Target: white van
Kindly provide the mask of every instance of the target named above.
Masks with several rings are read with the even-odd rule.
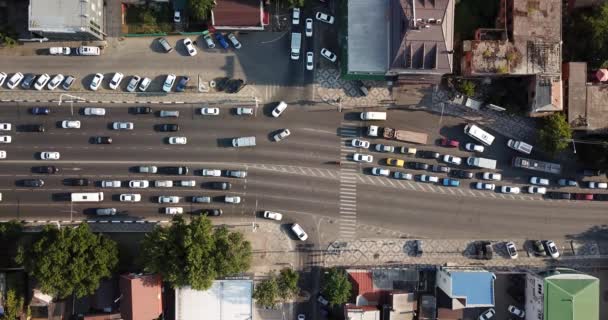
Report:
[[[467,124],[464,129],[465,134],[487,146],[490,146],[493,142],[495,138],[495,137],[474,124]]]
[[[533,146],[522,141],[517,141],[512,139],[508,139],[507,146],[517,151],[521,152],[525,154],[530,154],[533,148]]]
[[[100,54],[100,49],[99,47],[91,46],[82,46],[77,49],[77,51],[78,55],[95,56],[101,55]]]
[[[74,202],[99,202],[103,201],[104,197],[104,196],[103,192],[89,192],[87,193],[71,193],[71,201]]]
[[[387,119],[387,117],[386,112],[362,112],[360,115],[361,120],[372,120],[383,121]]]
[[[256,146],[256,141],[255,136],[250,136],[252,137],[243,137],[233,138],[232,143],[233,147],[252,147]]]

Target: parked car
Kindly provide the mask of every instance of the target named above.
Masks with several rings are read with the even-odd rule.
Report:
[[[358,139],[353,139],[351,142],[351,146],[357,148],[369,148],[370,144],[369,142],[364,140]]]
[[[300,225],[296,223],[295,223],[291,225],[291,230],[295,233],[299,240],[303,241],[307,240],[308,236],[306,233]]]
[[[50,113],[50,108],[48,107],[33,107],[35,108],[31,108],[30,111],[32,115],[49,115]]]
[[[450,187],[459,187],[460,185],[460,181],[455,179],[447,178],[443,178],[442,181],[443,186]]]
[[[225,182],[213,182],[209,185],[212,189],[223,190],[230,190],[231,188],[231,183]]]
[[[191,202],[196,203],[211,203],[211,197],[207,196],[194,196],[191,198]]]
[[[215,47],[215,43],[214,43],[209,31],[208,30],[204,30],[202,34],[202,38],[203,38],[206,44],[209,49],[214,49]]]
[[[353,155],[353,160],[357,162],[364,162],[371,163],[373,160],[373,156],[371,155],[356,153],[354,154]]]
[[[550,184],[549,180],[545,178],[542,178],[534,176],[529,179],[529,183],[536,185],[547,186]]]
[[[187,51],[190,56],[195,56],[197,53],[197,51],[193,44],[192,40],[189,38],[185,38],[183,41],[184,46],[185,46]]]
[[[221,176],[221,170],[217,169],[202,169],[201,171],[201,175],[204,176],[212,176],[217,177]]]
[[[41,179],[23,179],[25,180],[21,180],[21,185],[24,187],[35,188],[39,188],[43,186],[44,186],[44,181]]]
[[[3,85],[7,77],[7,74],[3,72],[0,72],[0,88]]]
[[[509,186],[501,186],[500,191],[503,193],[514,194],[518,194],[520,193],[520,189],[519,187]]]
[[[98,136],[93,138],[93,143],[98,144],[112,144],[112,139],[111,137],[103,136]]]
[[[575,195],[575,199],[577,200],[581,200],[590,201],[594,199],[594,195],[592,194],[580,193],[576,193]]]
[[[50,80],[47,86],[47,87],[49,90],[53,90],[57,88],[63,81],[65,77],[61,74],[57,74]]]
[[[420,162],[408,162],[408,167],[413,168],[411,169],[422,170],[428,170],[430,166],[428,164]]]
[[[325,48],[322,48],[320,52],[322,56],[332,62],[334,62],[337,60],[337,56],[332,52],[329,50]]]
[[[301,14],[300,8],[296,8],[298,7],[294,8],[293,7],[292,14],[292,24],[295,25],[299,25],[300,19],[300,12]]]
[[[314,68],[314,53],[311,51],[310,51],[306,53],[306,68],[308,71],[312,71]]]
[[[381,144],[376,144],[375,147],[376,151],[379,152],[394,152],[394,146],[387,145]]]
[[[240,49],[242,46],[242,44],[241,44],[233,33],[229,33],[227,36],[230,41],[234,47],[236,49]]]
[[[67,183],[72,186],[88,186],[89,184],[89,180],[85,178],[73,178],[67,180]]]
[[[403,146],[398,148],[395,150],[399,153],[406,154],[409,156],[415,156],[417,152],[417,149],[415,148]]]
[[[226,170],[226,175],[227,177],[240,178],[246,178],[247,174],[247,171],[243,170]]]
[[[220,209],[203,209],[199,211],[198,214],[208,216],[221,216],[223,213],[224,212]]]
[[[608,189],[608,183],[604,182],[601,182],[589,181],[587,186],[591,189]]]
[[[106,112],[105,108],[93,107],[86,107],[88,108],[84,108],[84,115],[91,116],[105,116]]]
[[[528,186],[528,190],[527,188],[528,193],[533,194],[546,194],[546,187],[534,186]]]
[[[472,143],[468,143],[465,145],[465,149],[469,151],[482,153],[483,151],[484,153],[485,148],[483,145],[479,145]]]
[[[81,124],[79,120],[65,120],[61,122],[61,126],[62,128],[71,129],[79,129],[81,126]]]
[[[43,160],[59,160],[60,158],[60,153],[58,152],[51,152],[45,151],[47,152],[41,152],[40,155],[40,159]]]
[[[122,184],[121,181],[117,180],[102,180],[101,183],[101,187],[104,188],[120,188]]]
[[[453,139],[443,138],[442,138],[440,142],[440,145],[445,147],[452,148],[458,148],[460,144],[459,141]]]
[[[515,245],[514,242],[510,241],[505,243],[505,248],[508,254],[511,259],[516,259],[518,256],[517,250]]]
[[[216,107],[204,107],[200,109],[200,114],[203,115],[210,116],[208,115],[216,116],[220,114],[220,109]]]
[[[34,84],[34,88],[37,90],[42,90],[46,84],[47,84],[50,79],[50,77],[47,73],[40,75]]]
[[[140,83],[139,85],[139,89],[141,92],[145,92],[151,83],[152,80],[149,78],[145,77]]]
[[[578,184],[576,180],[572,179],[569,179],[563,178],[558,180],[558,184],[561,186],[568,187],[578,187]]]
[[[158,199],[158,203],[179,203],[179,197],[177,196],[159,196]]]
[[[398,171],[395,171],[393,174],[394,178],[396,179],[411,180],[413,179],[413,175],[411,173],[407,173]]]
[[[182,76],[179,81],[176,87],[176,91],[179,92],[184,92],[187,86],[187,84],[190,79],[190,78],[186,76]]]
[[[68,75],[65,79],[62,85],[62,88],[67,91],[68,90],[71,88],[75,81],[75,77],[71,75]]]
[[[158,167],[156,166],[140,166],[136,168],[139,173],[157,173],[158,171]]]
[[[45,132],[45,127],[41,124],[25,124],[19,126],[19,129],[25,132]]]
[[[121,82],[124,77],[124,74],[120,72],[116,72],[111,79],[109,83],[109,85],[110,89],[115,90],[118,88]]]
[[[423,174],[419,176],[419,181],[422,182],[437,183],[439,182],[439,178],[435,176],[432,176]]]
[[[91,81],[90,85],[90,89],[94,91],[98,90],[104,78],[104,75],[100,73],[97,73],[93,78]]]
[[[236,108],[236,114],[239,115],[249,116],[254,115],[254,108],[246,107],[240,107]]]
[[[404,167],[405,163],[405,161],[401,159],[389,158],[386,159],[386,164],[390,166],[403,167]]]
[[[307,18],[305,21],[305,33],[307,37],[312,37],[313,35],[313,22],[312,18]]]
[[[18,72],[16,72],[10,77],[6,84],[9,89],[13,89],[17,86],[18,86],[24,77],[22,73]]]
[[[450,172],[452,176],[463,179],[471,179],[474,177],[474,173],[470,171],[464,170],[460,170],[452,169]]]
[[[169,52],[173,51],[173,48],[169,43],[166,38],[164,38],[160,37],[162,38],[157,38],[157,40],[162,47],[164,49],[165,53],[169,53]]]
[[[272,116],[276,118],[280,116],[286,109],[288,105],[283,101],[282,101],[273,109],[272,114]]]
[[[111,216],[117,214],[117,209],[115,208],[99,208],[95,210],[96,214],[96,215],[105,216]]]
[[[548,255],[550,255],[552,258],[557,259],[560,255],[558,249],[556,245],[553,241],[549,240],[545,241],[544,242],[544,246]]]
[[[141,195],[139,194],[120,194],[119,199],[122,202],[137,202],[141,201]]]
[[[235,204],[239,204],[241,202],[241,198],[238,196],[228,196],[228,195],[224,197],[224,202],[226,203]]]
[[[168,74],[165,79],[162,90],[167,93],[171,91],[172,88],[176,78],[177,77],[173,74]]]
[[[136,90],[139,83],[141,79],[141,77],[137,75],[133,75],[135,76],[132,76],[127,86],[126,90],[129,92],[133,92]]]
[[[167,207],[163,210],[165,210],[165,214],[174,215],[179,214],[183,214],[183,207]]]
[[[38,166],[32,168],[32,172],[44,174],[55,174],[59,172],[60,171],[59,168],[58,168],[54,166]]]
[[[335,19],[334,18],[333,16],[321,12],[318,12],[315,14],[315,18],[320,21],[323,22],[330,24],[333,24]]]
[[[501,181],[502,179],[502,175],[499,173],[487,172],[483,172],[482,175],[482,179],[486,180]]]
[[[546,253],[543,244],[540,240],[530,240],[529,244],[535,256],[546,256]]]
[[[220,32],[216,32],[215,35],[215,37],[218,42],[223,49],[228,49],[229,45],[225,38]]]
[[[572,197],[571,193],[565,192],[551,192],[548,194],[550,198],[560,200],[570,200]]]
[[[438,152],[422,150],[422,151],[419,152],[419,157],[427,159],[437,159],[441,156],[440,155]]]
[[[373,169],[372,167],[371,173],[376,176],[383,176],[387,177],[390,175],[390,171],[387,169],[378,167],[374,167]]]
[[[149,186],[149,181],[147,180],[133,180],[129,181],[129,187],[132,188],[148,188]]]
[[[495,310],[492,308],[489,309],[485,311],[479,316],[479,320],[488,320],[492,319],[495,315]]]
[[[277,142],[278,142],[286,138],[291,134],[289,129],[282,129],[282,130],[273,136],[274,141]]]
[[[450,164],[459,165],[462,163],[462,158],[453,156],[451,155],[444,155],[443,157],[443,161]]]
[[[446,173],[446,174],[450,173],[451,170],[452,169],[446,166],[440,165],[434,165],[431,167],[431,171],[435,172]]]
[[[174,145],[183,145],[187,144],[187,137],[178,137],[172,136],[174,137],[169,137],[167,141],[168,141],[169,144]]]
[[[117,130],[132,130],[134,129],[134,125],[133,122],[113,122],[112,127],[112,129]]]
[[[152,107],[140,106],[138,107],[133,107],[131,110],[133,114],[139,115],[144,114],[148,114],[152,113]]]
[[[475,189],[481,190],[485,190],[494,191],[495,189],[495,184],[491,183],[489,183],[477,182],[475,185]]]
[[[525,311],[512,305],[509,305],[509,306],[507,309],[509,313],[522,319],[525,318]]]
[[[25,74],[21,83],[21,88],[26,90],[31,88],[35,81],[37,76],[35,74],[27,73],[29,74]]]

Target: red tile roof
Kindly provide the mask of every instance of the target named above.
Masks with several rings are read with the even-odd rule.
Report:
[[[124,320],[149,320],[158,318],[162,313],[162,303],[161,280],[160,275],[148,275],[126,274],[120,276],[120,291],[122,295],[121,306],[121,314]]]
[[[370,271],[349,271],[349,276],[354,285],[353,288],[357,295],[363,295],[367,293],[372,293],[376,291],[373,287],[373,283],[372,274]]]
[[[216,27],[228,26],[233,27],[252,27],[256,26],[258,27],[262,26],[261,0],[217,0],[217,4],[212,11],[213,19],[213,25]]]

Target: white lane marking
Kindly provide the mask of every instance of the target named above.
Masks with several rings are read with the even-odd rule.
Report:
[[[400,185],[401,188],[406,189],[408,188],[400,181],[396,180],[395,182]]]
[[[392,186],[390,187],[395,187],[395,184],[389,179],[383,179],[384,180],[390,184]],[[379,178],[381,179],[383,178]]]
[[[356,200],[343,199],[339,200],[342,202],[351,203],[356,203]]]
[[[462,195],[466,195],[466,194],[462,189],[458,188],[459,189],[455,189],[458,190]]]
[[[350,195],[340,194],[340,198],[343,199],[355,199],[357,198],[356,195]]]
[[[449,188],[446,189],[450,192],[450,193],[455,194],[455,191],[453,189]]]
[[[484,194],[488,194],[494,198],[497,198],[496,194],[492,193],[494,192],[488,192],[490,193],[486,193]]]

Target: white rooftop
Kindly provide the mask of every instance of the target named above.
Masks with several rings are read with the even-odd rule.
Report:
[[[32,31],[57,32],[76,32],[81,31],[81,28],[87,28],[90,21],[102,27],[103,23],[103,0],[89,0],[85,1],[79,0],[30,0],[29,11],[29,29]]]
[[[225,320],[252,320],[252,308],[253,304],[252,299],[253,281],[249,280],[216,280],[210,289],[205,291],[194,290],[189,287],[185,287],[176,289],[175,304],[175,320],[200,320],[202,315],[204,319]]]
[[[390,29],[389,0],[377,0],[373,1],[365,0],[349,0],[348,3],[348,68],[349,72],[358,72],[385,73],[389,66],[389,41]]]

